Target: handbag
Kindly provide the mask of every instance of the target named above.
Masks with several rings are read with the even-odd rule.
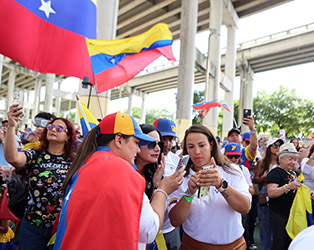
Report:
[[[25,211],[25,208],[28,202],[28,200],[29,188],[28,183],[23,176],[19,175],[13,177],[11,181],[9,181],[8,186],[8,196],[9,200],[8,207],[10,210],[17,218],[22,219],[24,215]]]

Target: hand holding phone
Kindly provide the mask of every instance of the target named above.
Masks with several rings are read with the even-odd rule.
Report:
[[[250,115],[251,117],[251,109],[244,109],[243,112],[243,119],[245,119],[249,117]],[[243,123],[244,124],[246,124],[244,120]]]
[[[206,187],[208,186],[204,187],[199,187],[198,196],[198,198],[202,198],[208,195],[210,190],[210,186]],[[210,169],[214,167],[214,165],[208,165],[203,167],[202,166],[202,170],[206,170]]]
[[[179,162],[177,166],[176,171],[180,169],[181,167],[185,167],[183,168],[185,169],[188,163],[190,157],[188,156],[190,155],[183,155],[182,157],[181,155]]]

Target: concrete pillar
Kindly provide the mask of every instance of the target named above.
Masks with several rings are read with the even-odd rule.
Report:
[[[229,130],[233,127],[234,107],[234,99],[233,97],[234,83],[236,64],[236,44],[235,40],[236,34],[236,27],[233,25],[229,25],[231,26],[227,26],[228,30],[227,46],[226,57],[225,70],[225,74],[231,82],[231,90],[227,92],[226,90],[225,94],[225,98],[224,99],[228,106],[231,112],[224,110],[223,117],[223,121],[222,138],[223,138],[228,135],[227,134]]]
[[[132,115],[132,109],[133,95],[133,91],[131,91],[133,90],[129,91],[128,102],[128,106],[127,113],[130,115]]]
[[[186,129],[191,125],[192,121],[192,114],[193,92],[194,77],[195,59],[195,40],[197,25],[198,1],[192,0],[183,0],[182,3],[181,27],[180,39],[181,43],[180,54],[180,59],[178,73],[178,84],[177,107],[176,122],[177,129],[176,133],[180,140],[183,140],[184,134]]]
[[[40,75],[40,76],[36,78],[35,86],[34,97],[35,101],[34,99],[34,105],[32,115],[32,120],[34,120],[34,118],[39,112],[40,97],[42,84],[42,75]]]
[[[215,77],[209,79],[209,83],[206,84],[205,91],[205,101],[213,101],[214,99],[218,99],[218,92],[220,77],[220,31],[222,23],[222,7],[223,1],[218,0],[210,0],[210,21],[209,26],[211,33],[209,44],[208,63],[213,62],[216,67]],[[205,117],[203,121],[204,125],[208,127],[214,135],[217,135],[218,115],[218,108],[211,108],[208,113]]]
[[[56,114],[54,114],[58,117],[60,116],[61,102],[61,97],[57,97],[56,95],[55,99],[56,97],[55,103],[56,101],[55,105],[56,103]],[[61,83],[59,80],[58,85],[58,90],[60,90]]]
[[[97,2],[97,39],[106,40],[114,40],[116,37],[116,32],[117,20],[118,14],[119,0],[103,0]],[[97,98],[96,90],[93,90],[92,96],[91,96],[89,109],[96,119],[104,117],[109,111],[109,106],[111,91],[107,91],[98,95],[99,100]],[[88,89],[81,88],[80,93],[80,98],[83,103],[87,105],[88,101],[89,93],[89,86]],[[99,101],[100,103],[101,107],[99,107]]]
[[[16,73],[14,69],[13,69],[11,70],[10,70],[8,83],[7,94],[7,106],[5,108],[6,111],[8,111],[10,106],[13,104],[13,94],[15,87],[15,81]]]
[[[55,74],[46,74],[46,89],[45,98],[44,111],[47,112],[52,112],[52,105],[53,86],[55,79]]]
[[[3,63],[4,57],[1,53],[0,55],[0,90],[1,88],[2,75],[3,67]]]
[[[147,93],[143,93],[142,98],[142,103],[141,112],[141,116],[140,123],[143,124],[146,122],[146,105]]]
[[[239,107],[238,124],[241,125],[241,130],[244,132],[249,130],[247,126],[243,125],[243,109],[251,109],[253,113],[253,88],[254,72],[246,60],[242,59],[241,60],[239,65],[238,65],[240,72],[240,94]]]

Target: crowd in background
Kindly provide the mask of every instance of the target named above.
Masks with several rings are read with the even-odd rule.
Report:
[[[203,125],[193,125],[186,130],[184,138],[177,138],[175,122],[165,118],[159,118],[152,124],[137,124],[132,116],[118,112],[107,116],[83,138],[79,130],[67,119],[58,117],[46,112],[41,112],[35,116],[33,123],[35,129],[21,131],[19,125],[23,111],[18,105],[11,105],[7,119],[2,121],[0,140],[0,152],[1,198],[4,193],[6,186],[15,175],[22,175],[27,182],[29,193],[27,202],[16,228],[10,220],[1,219],[0,232],[0,249],[157,249],[244,249],[257,250],[254,234],[255,227],[259,226],[259,236],[262,250],[289,249],[298,249],[298,237],[292,243],[286,229],[291,207],[299,187],[303,185],[309,187],[311,194],[309,198],[314,206],[314,148],[313,139],[306,147],[296,138],[286,139],[280,134],[276,138],[266,137],[258,138],[253,117],[244,118],[243,122],[247,131],[243,132],[237,128],[230,128],[227,136],[223,141]],[[182,167],[182,156],[189,156],[187,163]],[[302,183],[298,177],[301,173],[305,177]],[[310,237],[302,237],[302,245]]]

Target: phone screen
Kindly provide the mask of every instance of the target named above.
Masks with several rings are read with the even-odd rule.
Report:
[[[184,169],[187,165],[190,157],[188,156],[190,155],[182,155],[184,156],[180,157],[180,159],[176,169],[176,171],[182,167],[184,167]]]
[[[210,187],[199,187],[198,194],[198,198],[202,198],[208,195],[210,190]],[[202,170],[207,170],[214,167],[214,165],[209,165],[202,167]]]
[[[243,118],[248,118],[246,117],[251,116],[251,109],[244,109],[243,112]]]

